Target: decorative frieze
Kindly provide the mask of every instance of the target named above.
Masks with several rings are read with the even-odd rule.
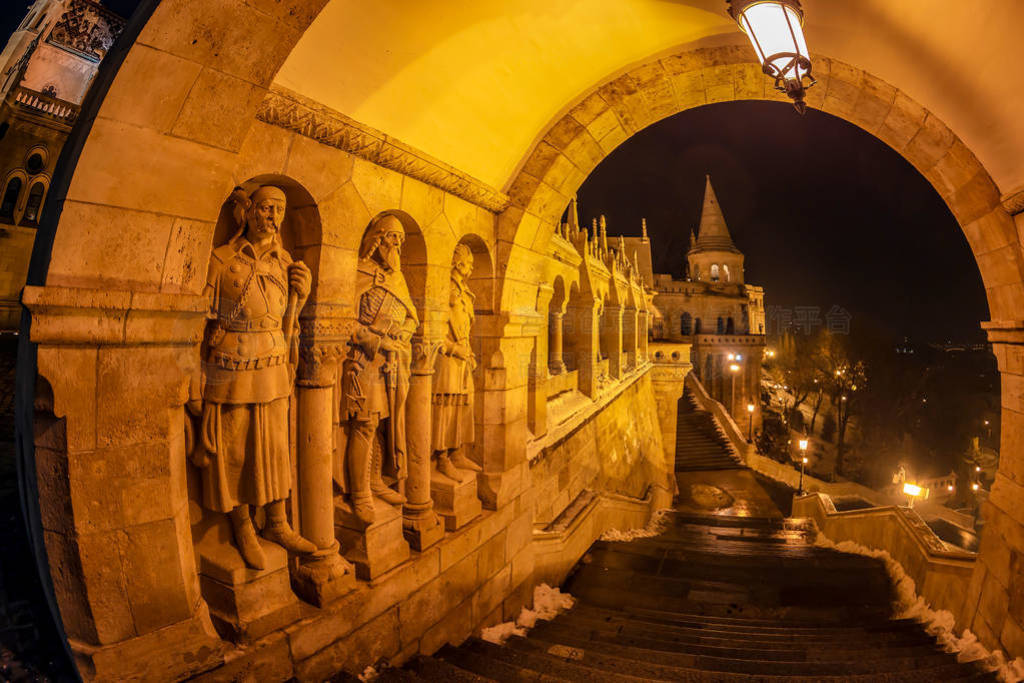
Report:
[[[259,121],[292,131],[322,143],[345,151],[443,190],[495,213],[503,211],[510,201],[508,195],[418,150],[336,111],[285,88],[276,85],[266,95],[257,114]]]

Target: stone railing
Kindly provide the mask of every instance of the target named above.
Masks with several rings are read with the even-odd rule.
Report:
[[[813,493],[793,498],[792,517],[812,519],[823,534],[833,542],[851,541],[870,549],[887,551],[893,559],[900,563],[907,575],[914,580],[917,592],[936,610],[950,610],[961,626],[965,600],[975,565],[976,554],[952,548],[935,535],[915,511],[904,507],[892,506],[837,512],[829,495]]]
[[[711,397],[696,376],[691,373],[685,378],[686,386],[690,388],[699,408],[708,412],[712,415],[726,437],[731,448],[744,464],[750,466],[751,456],[755,454],[754,446],[747,442],[743,431],[737,424],[724,405]]]
[[[14,101],[23,108],[30,110],[34,113],[48,116],[70,125],[74,123],[80,110],[78,105],[23,87],[17,87],[14,92]]]

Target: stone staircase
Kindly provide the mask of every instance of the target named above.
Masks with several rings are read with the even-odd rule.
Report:
[[[416,657],[405,668],[383,670],[378,680],[522,681],[527,680],[608,681],[926,681],[997,680],[994,676],[941,651],[916,622],[889,618],[890,585],[882,565],[875,560],[812,546],[806,529],[788,527],[781,519],[697,516],[675,512],[661,536],[624,543],[598,542],[592,546],[564,587],[578,600],[575,607],[550,622],[541,622],[524,637],[513,637],[503,646],[472,638],[458,647],[446,646],[433,657]]]
[[[676,452],[676,463],[675,468],[677,472],[738,469],[743,467],[710,412],[698,408],[688,387],[682,399],[678,402]]]

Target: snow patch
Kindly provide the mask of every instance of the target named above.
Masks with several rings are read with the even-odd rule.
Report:
[[[927,633],[935,638],[945,652],[955,653],[959,663],[976,662],[986,670],[997,672],[1000,682],[1013,683],[1024,680],[1024,659],[1020,658],[1008,662],[1001,650],[989,651],[978,641],[977,636],[965,628],[959,638],[954,631],[955,620],[953,614],[947,610],[933,610],[923,597],[917,594],[915,582],[905,571],[901,564],[886,551],[869,548],[852,541],[835,542],[819,532],[813,545],[882,560],[889,576],[895,587],[896,597],[893,608],[895,619],[913,619],[923,625]]]
[[[655,511],[648,523],[645,527],[626,530],[611,529],[602,534],[598,540],[614,542],[626,542],[638,539],[654,537],[659,535],[663,532],[668,521],[668,517],[672,509],[663,509]]]
[[[508,621],[482,630],[481,638],[486,641],[497,644],[502,644],[512,636],[525,636],[528,630],[534,627],[538,620],[550,621],[562,612],[571,609],[575,603],[575,599],[570,595],[562,592],[557,588],[553,588],[543,582],[534,588],[533,603],[533,609],[523,607],[515,621]]]

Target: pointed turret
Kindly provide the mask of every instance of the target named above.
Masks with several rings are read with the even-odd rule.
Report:
[[[607,234],[607,225],[605,216],[601,215],[599,220],[600,232],[600,240],[599,242],[602,255],[608,251]]]
[[[642,218],[642,233],[641,238],[642,242],[648,242],[649,240],[648,236],[646,218]]]
[[[690,247],[687,253],[687,270],[691,279],[695,280],[722,283],[742,284],[744,256],[733,242],[711,183],[710,176],[706,176],[706,184],[699,230],[696,239],[691,231]]]
[[[707,174],[703,206],[699,230],[696,241],[693,247],[698,251],[724,251],[740,253],[732,240],[709,176]]]
[[[579,231],[580,227],[578,213],[578,201],[575,194],[570,201],[568,209],[568,232],[570,235],[574,235]]]

